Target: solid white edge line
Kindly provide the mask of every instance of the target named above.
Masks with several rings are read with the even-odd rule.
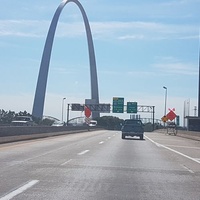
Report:
[[[78,155],[82,155],[85,154],[91,150],[85,150],[79,153],[78,154]]]
[[[167,145],[165,146],[173,147],[177,147],[191,149],[195,149],[200,150],[200,148],[198,147],[193,147],[183,146],[171,145]]]
[[[163,145],[156,142],[149,138],[150,137],[145,136],[146,138],[159,147],[162,147],[171,151],[178,154],[191,160],[199,164],[200,164],[200,161],[199,161],[195,159],[180,152],[175,150]]]
[[[40,181],[38,180],[33,180],[31,181],[19,188],[8,194],[1,198],[0,199],[1,200],[9,200],[21,193],[28,189]]]

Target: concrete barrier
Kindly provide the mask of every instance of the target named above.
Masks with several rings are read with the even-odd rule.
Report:
[[[41,138],[54,136],[68,134],[83,132],[88,131],[88,127],[86,126],[63,126],[59,127],[43,126],[22,127],[8,126],[3,126],[5,127],[0,127],[0,143],[12,142],[24,140]],[[94,130],[98,128],[99,129],[98,127],[90,127],[90,130]]]
[[[186,138],[200,141],[200,132],[192,131],[188,131],[178,130],[177,132],[177,136]]]
[[[175,136],[182,137],[195,140],[200,141],[200,132],[192,131],[181,130],[177,130],[177,135]],[[165,129],[157,129],[159,130],[155,130],[155,132],[160,132],[166,134],[167,134],[167,130]]]

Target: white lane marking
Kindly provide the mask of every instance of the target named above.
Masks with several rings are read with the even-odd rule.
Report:
[[[156,146],[161,147],[163,146],[158,143],[154,143],[156,144]]]
[[[149,138],[150,137],[145,136],[146,138],[159,147],[162,147],[171,151],[178,154],[191,160],[195,162],[200,164],[200,161],[196,159],[186,155],[180,152],[170,148],[164,145],[158,143]]]
[[[27,183],[21,187],[8,194],[1,198],[0,199],[1,200],[9,200],[21,193],[28,189],[40,181],[38,180],[33,180]]]
[[[193,171],[184,165],[181,165],[182,167],[191,173],[194,173],[194,171]]]
[[[105,141],[101,141],[100,143],[99,141],[99,144],[103,144],[104,142]]]
[[[85,154],[91,150],[85,150],[79,153],[78,154],[78,155],[82,155]]]
[[[167,145],[165,146],[174,147],[182,148],[195,149],[200,149],[199,147],[193,147],[183,146],[171,145]]]
[[[61,164],[61,166],[63,166],[67,164],[73,160],[71,159],[69,159],[69,160]]]
[[[108,137],[108,139],[111,139],[111,137]]]
[[[113,135],[114,138],[116,135]]]

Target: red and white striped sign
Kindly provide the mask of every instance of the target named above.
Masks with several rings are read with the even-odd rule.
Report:
[[[85,117],[85,123],[88,124],[89,124],[91,119],[87,117]]]

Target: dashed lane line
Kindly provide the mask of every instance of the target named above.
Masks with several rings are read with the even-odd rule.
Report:
[[[76,155],[83,155],[89,152],[91,150],[85,150],[81,152]]]
[[[101,141],[100,143],[99,141],[99,144],[103,144],[104,142],[105,141]]]
[[[71,159],[69,159],[69,160],[61,164],[61,166],[63,166],[67,164],[73,160]]]

